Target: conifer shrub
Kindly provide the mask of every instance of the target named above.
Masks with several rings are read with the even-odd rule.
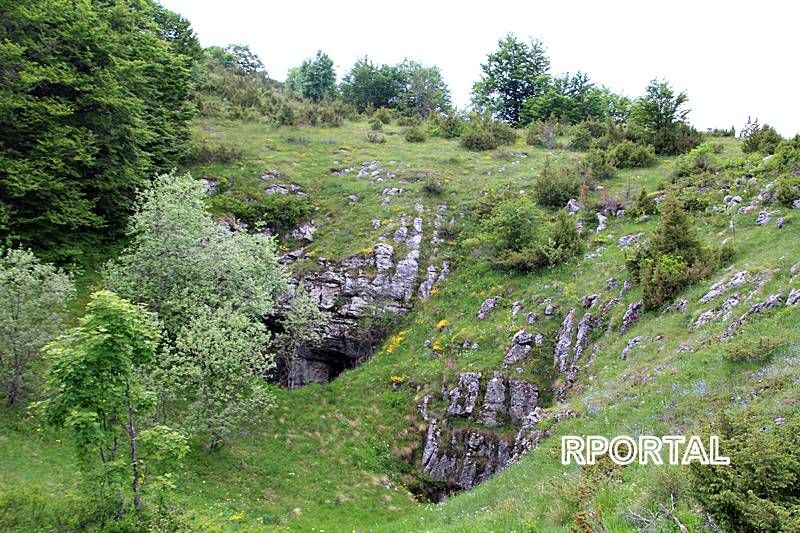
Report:
[[[766,124],[760,126],[757,119],[753,121],[748,120],[748,122],[741,132],[741,136],[744,140],[742,146],[742,152],[747,153],[758,152],[764,154],[774,154],[777,147],[783,140],[780,134],[773,128]]]
[[[615,161],[610,152],[610,151],[597,148],[591,148],[582,161],[587,173],[592,179],[603,180],[613,177],[617,169],[615,165]]]
[[[576,198],[581,184],[581,180],[576,170],[571,168],[565,167],[553,168],[550,164],[549,160],[546,160],[542,171],[533,186],[533,190],[536,200],[540,205],[553,208],[559,208],[564,207],[571,198]]]
[[[656,162],[656,157],[655,150],[653,146],[633,142],[628,140],[624,140],[612,148],[610,157],[614,164],[618,168],[640,168],[653,166]]]
[[[800,198],[800,176],[784,175],[777,180],[775,190],[775,195],[776,201],[783,205],[790,207]]]
[[[590,147],[593,139],[590,129],[584,124],[580,123],[575,125],[571,129],[571,138],[568,145],[569,149],[579,151],[587,151]]]
[[[714,421],[707,433],[720,437],[719,449],[730,458],[730,465],[702,465],[694,460],[689,467],[691,492],[723,531],[800,531],[800,494],[797,481],[800,477],[800,417],[794,412],[761,414],[751,407],[748,411],[732,416],[722,413]]]
[[[658,207],[653,197],[648,194],[646,189],[642,188],[633,207],[629,210],[630,214],[637,217],[647,215],[655,215],[658,211]]]
[[[461,143],[465,148],[475,151],[480,151],[491,150],[503,145],[513,144],[516,140],[517,136],[516,132],[512,127],[505,123],[494,119],[489,115],[473,114],[467,122],[461,136]]]
[[[373,118],[370,122],[370,129],[373,131],[382,131],[383,127],[383,122],[377,118]]]
[[[449,139],[457,138],[461,136],[465,126],[465,119],[459,112],[452,111],[448,112],[431,115],[429,125],[429,132],[434,136]]]
[[[373,120],[377,120],[386,125],[390,124],[392,119],[392,111],[385,107],[379,107],[373,114]]]
[[[386,142],[385,136],[381,133],[373,131],[369,131],[366,136],[366,140],[371,143],[378,144],[382,144]]]
[[[732,258],[734,251],[729,245],[710,249],[702,246],[693,227],[691,218],[674,192],[669,192],[660,205],[661,219],[659,225],[650,240],[645,244],[636,246],[626,254],[626,267],[633,280],[641,283],[644,305],[645,309],[656,309],[672,299],[687,286],[707,277]]]
[[[416,143],[421,143],[426,141],[426,137],[425,132],[420,128],[415,126],[405,130],[404,137],[407,142]]]

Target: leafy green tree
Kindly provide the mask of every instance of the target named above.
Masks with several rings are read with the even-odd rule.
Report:
[[[273,398],[262,378],[274,365],[274,357],[267,352],[270,336],[262,322],[255,321],[230,306],[215,308],[200,307],[192,318],[179,332],[173,348],[168,351],[162,364],[165,383],[174,387],[170,392],[189,402],[187,408],[180,413],[181,423],[189,432],[207,436],[206,448],[216,448],[224,444],[229,435],[245,421],[254,422],[264,415],[273,403]]]
[[[368,109],[377,109],[381,107],[393,108],[404,84],[404,77],[402,71],[397,66],[384,65],[378,66],[372,63],[368,58],[364,57],[357,60],[351,69],[344,77],[340,87],[344,101],[354,106],[358,112],[363,112]]]
[[[266,72],[262,60],[258,55],[251,51],[248,45],[232,44],[224,49],[231,57],[237,68],[245,75],[249,74],[262,73],[266,76]]]
[[[399,66],[403,72],[403,86],[398,97],[397,107],[403,113],[410,115],[418,115],[424,118],[428,117],[431,113],[444,113],[451,110],[450,92],[447,85],[444,81],[441,70],[437,66],[427,67],[415,61],[408,61]]]
[[[74,296],[75,289],[71,276],[49,264],[41,263],[30,251],[9,249],[0,258],[0,386],[9,405],[15,405],[22,399],[25,391],[31,388],[42,347],[59,334],[64,326],[67,302]]]
[[[653,79],[646,89],[646,94],[635,101],[631,109],[631,120],[632,126],[640,131],[645,142],[654,146],[657,154],[672,155],[688,151],[699,143],[699,134],[687,124],[687,117],[690,111],[687,106],[688,102],[688,95],[684,92],[676,93],[667,82]]]
[[[80,466],[88,484],[96,490],[102,503],[116,499],[117,517],[126,511],[126,485],[130,485],[134,509],[139,510],[142,504],[141,495],[142,474],[138,443],[140,424],[152,404],[152,396],[142,386],[139,376],[153,363],[159,342],[159,332],[153,315],[108,291],[100,291],[91,295],[86,314],[78,326],[47,346],[46,353],[50,363],[46,378],[48,389],[47,399],[39,404],[49,425],[68,429],[72,436]]]
[[[541,96],[549,88],[549,75],[550,61],[540,40],[532,40],[529,45],[521,41],[512,34],[508,34],[505,38],[498,40],[499,49],[487,56],[487,61],[481,65],[483,73],[481,79],[473,86],[473,101],[478,107],[487,109],[501,119],[511,124],[517,124],[521,121],[523,106],[529,98]]]
[[[62,0],[32,0],[24,3],[4,1],[0,4],[0,148],[0,212],[9,217],[5,235],[15,242],[62,256],[76,255],[75,243],[121,228],[130,210],[134,193],[155,170],[172,168],[185,153],[189,137],[192,50],[195,39],[187,25],[152,0],[122,1],[111,4]]]
[[[299,67],[290,70],[286,84],[290,92],[316,102],[335,96],[336,90],[336,79],[332,59],[321,50],[316,52],[315,58],[304,60]]]
[[[551,117],[556,117],[573,124],[592,118],[603,120],[609,115],[609,100],[610,90],[603,88],[599,88],[592,83],[587,75],[579,71],[573,77],[568,74],[552,79],[546,91],[540,96],[530,98],[526,100],[523,112],[525,123],[534,120],[542,121],[547,120]]]
[[[204,307],[215,309],[225,305],[256,320],[274,311],[278,296],[286,290],[286,274],[277,261],[273,239],[259,234],[237,233],[230,235],[213,221],[205,209],[204,194],[200,182],[187,175],[168,174],[157,177],[151,187],[141,192],[138,208],[132,217],[129,230],[130,244],[121,255],[107,266],[107,280],[111,288],[135,302],[144,304],[157,313],[170,337],[174,337],[180,329],[192,319],[197,309]]]

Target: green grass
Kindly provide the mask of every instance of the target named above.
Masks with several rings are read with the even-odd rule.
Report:
[[[796,307],[757,317],[740,335],[784,337],[788,344],[768,363],[733,363],[724,358],[724,346],[712,341],[725,327],[719,323],[691,332],[688,325],[708,306],[697,302],[712,282],[727,274],[723,270],[681,294],[690,301],[687,313],[648,312],[624,335],[616,329],[599,337],[600,348],[596,361],[581,373],[565,404],[548,407],[554,410],[572,408],[578,416],[555,426],[554,435],[519,463],[481,485],[435,506],[417,501],[406,487],[420,480],[415,470],[425,427],[415,407],[425,393],[438,393],[441,383],[466,369],[488,372],[499,367],[514,332],[525,325],[526,311],[542,311],[530,304],[514,318],[509,311],[513,300],[551,297],[563,312],[579,306],[582,295],[605,291],[606,278],[626,279],[623,252],[615,245],[618,237],[641,230],[650,235],[658,221],[610,219],[608,228],[589,248],[604,247],[601,257],[590,261],[580,258],[536,274],[516,275],[493,270],[485,257],[463,257],[457,241],[445,253],[461,260],[437,294],[400,320],[394,327],[395,342],[387,341],[369,361],[325,386],[314,385],[297,391],[275,389],[277,404],[264,425],[245,429],[228,447],[210,452],[195,444],[174,496],[197,529],[240,531],[264,530],[329,531],[571,531],[578,509],[598,511],[610,531],[635,531],[628,512],[651,508],[675,496],[676,516],[691,530],[703,530],[703,515],[687,492],[685,472],[675,467],[626,467],[618,480],[587,484],[578,468],[560,465],[559,434],[663,434],[698,431],[717,409],[736,410],[748,404],[771,413],[790,408],[800,395],[800,309]],[[267,185],[258,176],[274,167],[287,176],[275,181],[302,185],[318,209],[312,216],[320,229],[306,250],[316,255],[339,259],[374,245],[382,232],[392,231],[400,213],[413,213],[416,201],[430,209],[443,202],[449,206],[447,215],[462,224],[476,195],[490,187],[529,190],[546,157],[563,162],[579,154],[533,148],[522,143],[487,153],[466,152],[454,141],[430,138],[424,143],[406,143],[398,126],[384,126],[387,143],[378,145],[366,142],[367,122],[351,123],[336,129],[277,129],[254,123],[198,121],[196,135],[243,148],[245,157],[235,164],[194,166],[188,169],[197,177],[228,177],[236,190],[258,199]],[[46,493],[52,506],[67,505],[79,485],[70,449],[59,433],[41,429],[35,420],[0,409],[0,489],[34,487]],[[736,234],[737,254],[728,271],[762,272],[767,280],[753,300],[736,307],[736,317],[752,303],[788,285],[788,268],[800,258],[800,243],[791,233],[800,220],[797,211],[784,211],[787,228],[755,227],[755,213],[740,217]],[[624,170],[603,185],[616,194],[646,186],[652,192],[669,179],[672,161],[664,158],[655,168]],[[541,384],[553,378],[542,371],[552,359],[552,337],[561,320],[557,317],[531,328],[544,333],[549,342],[525,370],[527,377]],[[705,242],[716,243],[729,235],[726,216],[700,215],[696,224]],[[380,160],[387,169],[398,169],[397,178],[379,183],[355,177],[361,161]],[[504,302],[487,320],[477,321],[474,315],[482,300],[497,294]],[[425,194],[419,172],[431,173],[446,182],[443,195]],[[624,362],[618,356],[628,339],[645,334],[649,341]],[[635,287],[615,309],[611,323],[617,327],[627,304],[641,298]],[[410,192],[394,197],[389,207],[380,206],[382,187],[402,187]],[[738,155],[738,140],[725,139],[724,159]],[[356,168],[349,176],[334,176],[330,169],[347,166]],[[465,337],[480,344],[479,350],[461,350]],[[443,348],[438,355],[422,345],[429,338]],[[579,487],[588,488],[590,504],[579,503]],[[19,531],[36,529],[36,521],[22,522]],[[680,344],[691,344],[695,351],[677,353]],[[289,143],[290,137],[308,137],[306,144]],[[374,217],[384,222],[378,231],[369,226]],[[401,376],[404,384],[394,389],[391,376]],[[349,194],[358,194],[362,201],[350,206]],[[440,332],[435,325],[443,319],[450,323]],[[88,276],[85,285],[93,286],[98,278]]]

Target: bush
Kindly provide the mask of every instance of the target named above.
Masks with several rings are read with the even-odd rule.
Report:
[[[248,202],[242,197],[232,194],[213,196],[209,201],[215,211],[228,213],[252,226],[258,223],[264,223],[267,227],[277,230],[286,230],[294,227],[310,216],[313,210],[313,205],[307,196],[287,195],[276,194],[267,196],[256,202],[252,201]]]
[[[423,185],[423,191],[429,194],[434,195],[440,195],[444,193],[444,185],[442,181],[438,178],[431,176],[429,176],[426,180]]]
[[[746,337],[732,341],[726,345],[724,352],[724,357],[728,360],[734,362],[746,362],[765,363],[770,361],[777,352],[787,346],[787,340],[761,336],[756,338]]]
[[[377,120],[386,125],[390,124],[392,119],[392,112],[385,107],[379,107],[373,114],[373,120]]]
[[[540,175],[533,185],[533,190],[536,200],[540,205],[555,208],[559,208],[564,207],[571,198],[576,198],[582,181],[574,170],[563,167],[555,169],[551,168],[549,160],[546,160],[544,167]]]
[[[516,141],[517,135],[514,129],[509,125],[491,118],[489,115],[483,115],[473,114],[467,122],[464,130],[461,136],[461,142],[464,147],[470,150],[479,151],[491,150],[496,148],[501,145],[513,144]]]
[[[456,138],[460,137],[464,129],[466,121],[462,115],[457,112],[448,112],[431,116],[429,128],[431,135],[448,139]]]
[[[686,177],[697,174],[710,173],[718,172],[718,164],[717,151],[715,145],[710,143],[703,143],[685,154],[677,158],[674,164],[674,174],[676,178]]]
[[[553,120],[548,121],[534,121],[527,127],[526,140],[528,145],[544,147],[551,149],[558,148],[556,138],[558,134],[558,123]]]
[[[757,414],[753,408],[735,416],[719,415],[708,433],[721,437],[719,447],[730,460],[730,465],[703,465],[693,461],[689,468],[692,491],[703,507],[724,531],[800,531],[800,494],[797,482],[800,477],[800,446],[798,442],[800,431],[800,418],[796,412]],[[780,414],[784,421],[781,425],[774,423]]]
[[[642,188],[633,207],[629,211],[632,216],[637,217],[647,215],[655,215],[658,211],[658,207],[653,197],[647,193],[646,189]]]
[[[615,162],[609,151],[593,148],[586,154],[583,160],[583,165],[591,178],[601,180],[608,179],[614,176],[616,170]]]
[[[653,146],[636,143],[625,140],[613,147],[611,151],[611,158],[614,162],[614,166],[618,168],[637,168],[653,166],[656,162],[655,150]]]
[[[542,212],[524,195],[501,202],[496,206],[493,215],[484,221],[484,241],[490,243],[494,250],[495,265],[503,269],[527,272],[558,264],[580,253],[583,247],[574,217],[569,215],[564,209],[559,212],[552,223],[545,222]]]
[[[384,123],[380,120],[376,118],[373,118],[370,122],[370,129],[373,131],[382,131]]]
[[[411,127],[404,132],[404,137],[407,142],[416,143],[420,143],[425,142],[426,138],[424,131],[420,128],[416,127]]]
[[[641,265],[640,278],[644,305],[645,309],[657,309],[665,302],[669,301],[690,282],[689,266],[679,255],[665,254],[654,258],[645,258]]]
[[[386,142],[386,138],[383,134],[376,132],[371,131],[367,133],[366,138],[368,142],[377,144],[381,144]]]
[[[742,152],[747,153],[758,152],[764,154],[774,154],[777,147],[783,140],[779,133],[773,128],[766,124],[760,127],[756,118],[752,123],[748,118],[748,122],[740,134],[744,140],[742,147]]]
[[[568,146],[571,150],[584,151],[588,150],[590,147],[593,139],[591,132],[587,126],[583,124],[578,124],[572,127],[572,136]]]
[[[779,178],[776,183],[775,194],[776,200],[781,204],[787,206],[792,206],[795,201],[800,198],[800,177],[788,175],[784,175]]]
[[[397,121],[397,125],[405,127],[413,127],[420,126],[422,122],[421,116],[417,115],[401,115]]]
[[[219,163],[230,163],[238,160],[242,157],[243,153],[242,149],[236,146],[221,144],[212,144],[206,139],[202,139],[201,141],[192,143],[188,158],[190,163],[210,164]]]
[[[494,189],[489,189],[481,193],[476,200],[474,206],[474,210],[477,218],[482,220],[491,217],[496,212],[497,208],[505,202],[509,201],[515,197],[508,188],[498,191]]]

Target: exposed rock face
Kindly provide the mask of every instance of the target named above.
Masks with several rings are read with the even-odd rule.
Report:
[[[566,207],[568,211],[572,214],[577,213],[580,209],[580,204],[574,199],[570,199],[567,204]]]
[[[643,306],[643,302],[641,301],[630,303],[623,317],[623,322],[620,328],[620,332],[624,332],[628,330],[634,322],[638,320]]]
[[[480,387],[481,372],[464,372],[459,375],[459,381],[457,386],[451,390],[448,395],[449,401],[448,414],[453,415],[471,415],[475,407]]]
[[[427,395],[418,407],[423,418],[428,424],[422,453],[421,464],[423,472],[434,479],[446,482],[449,491],[470,488],[505,468],[509,464],[534,447],[549,433],[538,425],[547,417],[537,405],[539,391],[536,385],[521,379],[508,379],[496,371],[487,382],[480,413],[474,413],[476,420],[481,424],[490,428],[509,422],[519,428],[515,439],[504,437],[490,430],[471,428],[450,429],[447,418],[440,419],[430,413],[429,408],[431,397]],[[447,395],[450,402],[447,413],[462,411],[465,398],[470,398],[476,382],[480,381],[480,373],[461,373],[459,379],[458,393],[455,398],[451,392]],[[555,415],[559,421],[563,415]]]
[[[570,354],[572,344],[572,340],[574,332],[574,325],[575,309],[573,308],[568,313],[559,327],[555,342],[554,355],[554,365],[561,373],[565,372]]]
[[[512,339],[512,344],[504,358],[504,365],[509,365],[514,364],[524,359],[531,350],[533,345],[535,344],[535,337],[523,329],[517,332]]]
[[[501,299],[499,296],[495,296],[484,301],[481,305],[476,315],[479,320],[483,320],[496,308],[499,303]]]
[[[387,244],[376,244],[371,253],[355,255],[340,262],[332,262],[322,259],[316,261],[321,271],[304,274],[300,280],[318,306],[329,314],[322,341],[313,347],[307,347],[301,350],[301,358],[308,361],[297,365],[297,374],[293,382],[299,386],[311,382],[327,382],[347,368],[352,368],[370,356],[379,339],[378,331],[360,326],[360,321],[366,317],[402,315],[411,308],[419,274],[419,250],[412,250],[404,257],[395,263],[394,248]]]
[[[281,194],[279,195],[289,195],[306,196],[306,194],[300,186],[296,184],[272,184],[264,190],[267,195]]]
[[[595,231],[598,233],[604,231],[607,227],[607,217],[601,213],[597,213],[596,215],[598,220],[598,225]]]

